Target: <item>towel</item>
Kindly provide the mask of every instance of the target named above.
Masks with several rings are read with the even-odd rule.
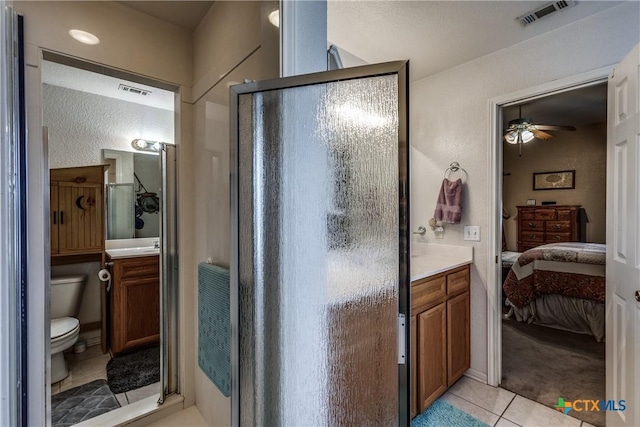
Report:
[[[451,181],[445,178],[442,183],[437,202],[434,218],[438,221],[442,221],[448,223],[457,224],[461,222],[462,204],[462,179]]]

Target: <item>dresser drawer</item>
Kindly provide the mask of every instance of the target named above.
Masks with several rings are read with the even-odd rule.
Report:
[[[576,212],[573,210],[564,209],[564,210],[559,209],[558,211],[557,209],[557,220],[562,221],[571,221],[572,219],[572,213]]]
[[[453,272],[447,275],[447,294],[450,295],[461,291],[468,290],[469,286],[470,278],[469,279],[470,272],[468,267],[464,267],[461,270]]]
[[[521,223],[521,229],[524,230],[530,230],[534,231],[539,230],[544,230],[545,221],[525,220],[521,220],[520,225]]]
[[[521,220],[534,220],[535,218],[535,210],[533,209],[527,210],[523,209],[519,212],[519,216]]]
[[[549,221],[547,222],[546,223],[546,231],[551,232],[564,232],[569,233],[571,230],[571,222],[567,221]]]
[[[557,216],[556,215],[556,210],[554,209],[537,209],[534,215],[534,219],[539,220],[556,220]]]
[[[524,242],[539,243],[543,243],[545,240],[545,235],[544,231],[522,231],[520,236],[520,240]]]
[[[536,247],[542,245],[539,243],[535,243],[519,242],[518,245],[518,252],[524,252],[528,250]]]
[[[566,242],[571,241],[571,233],[547,233],[546,236],[546,243],[562,242]]]
[[[446,295],[447,283],[447,279],[445,275],[441,275],[432,278],[422,279],[411,283],[411,304],[413,312],[418,313],[425,310],[430,306],[442,300]]]

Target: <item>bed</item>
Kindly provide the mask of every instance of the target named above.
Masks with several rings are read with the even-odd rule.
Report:
[[[578,333],[593,335],[598,342],[604,340],[605,331],[604,320],[606,246],[602,244],[571,242],[542,245],[523,252],[513,264],[504,281],[503,288],[511,308],[509,315],[519,321],[538,324]]]

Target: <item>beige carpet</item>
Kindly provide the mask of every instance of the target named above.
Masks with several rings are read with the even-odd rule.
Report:
[[[502,364],[503,372],[501,387],[552,408],[557,404],[559,397],[563,397],[565,401],[570,401],[586,399],[600,400],[605,398],[605,343],[597,343],[593,337],[561,331],[536,325],[521,323],[513,320],[503,320],[502,325],[503,360]],[[597,426],[605,426],[605,412],[580,412],[573,410],[567,414]]]

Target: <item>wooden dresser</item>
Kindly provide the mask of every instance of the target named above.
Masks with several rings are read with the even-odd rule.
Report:
[[[580,230],[580,214],[579,216],[580,205],[549,205],[547,206],[517,206],[518,211],[517,224],[517,232],[518,252],[523,252],[529,249],[548,243],[577,241],[581,241]]]

